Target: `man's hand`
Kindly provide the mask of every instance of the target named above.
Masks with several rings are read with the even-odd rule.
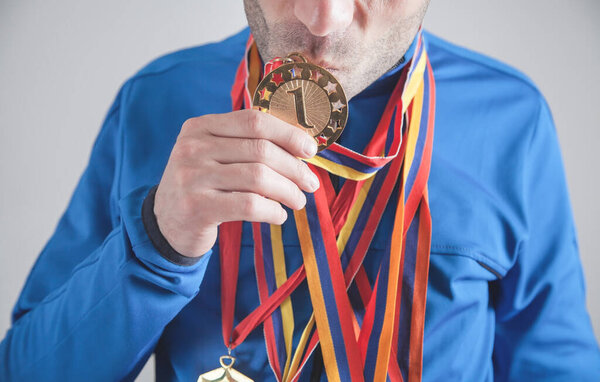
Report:
[[[217,227],[220,223],[240,220],[281,224],[287,219],[287,215],[280,203],[297,210],[304,207],[306,199],[301,190],[313,193],[319,186],[318,179],[298,157],[307,158],[314,156],[317,151],[317,146],[313,138],[301,130],[268,114],[254,110],[243,110],[219,115],[208,115],[187,120],[183,125],[164,172],[156,193],[154,209],[160,231],[174,249],[185,256],[196,257],[203,255],[213,246],[217,235]]]

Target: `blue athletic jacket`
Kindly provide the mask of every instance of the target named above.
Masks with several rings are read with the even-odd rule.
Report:
[[[423,381],[600,381],[600,354],[585,307],[584,284],[573,220],[556,133],[547,104],[532,82],[512,68],[424,33],[437,85],[437,112],[429,191],[433,229],[424,341]],[[31,271],[13,312],[13,323],[0,346],[0,381],[132,381],[154,351],[157,381],[195,381],[200,374],[218,366],[218,357],[226,353],[221,334],[220,275],[217,246],[193,265],[178,265],[166,259],[152,243],[143,223],[141,209],[150,188],[158,184],[183,121],[194,116],[231,111],[230,89],[249,34],[247,29],[225,41],[176,52],[152,62],[124,84],[109,111],[93,147],[89,163],[62,218]],[[340,143],[361,151],[376,126],[400,70],[400,64],[350,101],[350,119]],[[244,224],[236,316],[239,321],[258,305],[249,223]],[[267,360],[261,326],[235,352],[237,368],[257,381],[275,381]],[[391,233],[393,205],[386,211],[367,256],[366,269],[372,281],[385,240]],[[283,225],[287,269],[295,269],[302,260],[292,218]],[[311,312],[305,283],[292,295],[298,329]],[[310,363],[302,378],[309,381]]]

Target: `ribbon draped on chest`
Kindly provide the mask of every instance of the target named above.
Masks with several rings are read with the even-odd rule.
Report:
[[[404,67],[372,138],[361,154],[335,143],[306,162],[319,179],[321,186],[315,193],[306,193],[307,204],[303,210],[293,212],[304,264],[291,273],[286,267],[281,226],[252,222],[255,268],[260,306],[233,328],[242,228],[242,222],[226,222],[219,226],[223,339],[230,351],[240,344],[252,330],[262,323],[269,362],[277,381],[297,381],[315,348],[320,344],[328,381],[421,381],[423,334],[431,236],[431,221],[427,191],[433,140],[435,100],[435,82],[420,31],[412,61]],[[250,37],[232,89],[233,109],[252,108],[251,96],[261,77],[262,67],[254,41]],[[395,203],[393,228],[374,279],[370,281],[362,265],[385,208]],[[305,280],[307,281],[313,313],[303,326],[300,338],[294,345],[293,336],[295,330],[294,311],[290,294]],[[346,178],[344,184],[336,195],[328,173]],[[398,190],[397,199],[392,197],[394,189]]]

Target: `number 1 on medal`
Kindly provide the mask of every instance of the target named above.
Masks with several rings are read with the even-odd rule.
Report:
[[[300,86],[292,90],[288,90],[287,93],[293,95],[295,100],[295,104],[296,116],[298,123],[303,127],[309,129],[314,128],[314,125],[309,125],[306,120],[306,112],[305,108],[303,90],[301,86]]]

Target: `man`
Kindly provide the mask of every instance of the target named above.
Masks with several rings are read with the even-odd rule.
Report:
[[[14,311],[13,325],[0,346],[0,380],[132,380],[153,351],[156,355],[157,380],[196,380],[199,375],[219,366],[219,357],[228,353],[221,329],[225,321],[222,276],[231,274],[224,262],[221,227],[234,220],[281,225],[285,262],[291,272],[302,265],[306,242],[297,237],[292,210],[300,211],[328,178],[315,178],[315,170],[303,162],[315,157],[317,146],[306,133],[267,114],[252,110],[232,111],[230,94],[250,34],[247,30],[222,42],[176,53],[153,62],[125,84],[113,104],[95,144],[89,164],[56,231],[44,249],[30,275]],[[557,142],[549,110],[539,92],[525,77],[504,65],[451,45],[425,32],[423,39],[435,80],[435,133],[426,198],[431,211],[431,235],[424,335],[422,357],[410,350],[390,358],[398,364],[404,379],[412,379],[422,359],[422,380],[563,380],[592,381],[600,377],[600,357],[585,309],[583,285],[575,234]],[[398,82],[405,76],[419,46],[419,29],[428,4],[427,0],[354,2],[350,0],[245,0],[250,28],[264,63],[295,51],[330,71],[346,89],[351,117],[338,143],[356,152],[366,149]],[[239,281],[234,303],[236,325],[260,305],[253,254],[256,241],[249,223],[243,225],[239,258]],[[232,350],[236,369],[257,381],[276,380],[261,325]],[[363,263],[372,289],[388,244],[392,238],[399,186],[386,206]],[[312,310],[309,288],[304,282],[290,295],[297,327],[292,342],[296,348]],[[300,380],[324,380],[332,374],[327,352],[316,349],[301,369]],[[348,181],[332,175],[333,190],[340,192]],[[408,330],[406,336],[419,335],[417,330]]]

